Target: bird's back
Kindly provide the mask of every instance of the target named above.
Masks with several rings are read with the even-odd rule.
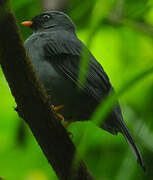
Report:
[[[75,26],[70,18],[65,14],[61,12],[55,11],[50,11],[39,14],[29,21],[22,24],[30,26],[35,33],[27,40],[25,44],[30,57],[31,58],[39,77],[51,98],[51,102],[55,105],[64,105],[61,112],[64,116],[66,120],[85,120],[90,119],[91,115],[96,109],[100,102],[102,102],[105,96],[107,96],[113,89],[108,77],[101,66],[90,52],[85,46],[77,37],[75,33]],[[132,136],[124,122],[119,104],[117,103],[103,123],[102,128],[108,131],[113,134],[117,134],[117,132],[121,132],[124,136],[132,148],[135,154],[140,165],[144,168],[144,165],[141,156]],[[82,68],[80,70],[80,60],[85,60],[82,56],[82,52],[84,52],[84,49],[88,56],[84,56],[88,64],[88,69]],[[86,79],[85,83],[78,81],[78,77],[80,71],[85,75]]]

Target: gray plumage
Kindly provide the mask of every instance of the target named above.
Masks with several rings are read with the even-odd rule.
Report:
[[[40,79],[50,95],[51,95],[53,105],[64,105],[64,108],[59,111],[68,121],[73,120],[83,121],[84,120],[89,120],[92,114],[98,105],[103,99],[107,95],[114,90],[110,82],[108,77],[101,66],[90,52],[85,46],[77,37],[75,33],[75,27],[73,23],[69,17],[63,13],[54,11],[50,11],[39,15],[32,19],[33,23],[31,27],[33,29],[34,33],[26,40],[25,45],[29,55],[34,65]],[[138,162],[144,169],[144,164],[138,149],[132,137],[132,136],[124,122],[119,104],[117,104],[113,109],[101,127],[106,130],[115,135],[119,132],[123,134],[135,153]],[[78,77],[80,61],[82,54],[83,49],[88,53],[88,68],[86,80],[86,84],[78,83]],[[86,73],[86,69],[82,69],[82,70]]]

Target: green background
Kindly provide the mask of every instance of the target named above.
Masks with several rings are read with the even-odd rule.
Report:
[[[126,83],[142,72],[153,67],[153,0],[73,0],[69,0],[63,10],[72,18],[77,27],[76,32],[78,36],[89,48],[99,62],[100,62],[107,73],[117,93],[122,87],[126,87]],[[114,136],[105,131],[100,129],[90,122],[81,123],[79,122],[74,123],[67,129],[73,133],[72,139],[79,151],[94,176],[96,180],[126,180],[145,179],[149,180],[153,179],[153,73],[134,83],[131,88],[127,88],[125,92],[119,99],[125,121],[133,135],[142,154],[147,170],[145,174],[139,165],[138,165],[134,156],[124,138],[121,134]],[[0,176],[7,180],[56,180],[57,178],[27,126],[24,123],[18,116],[14,109],[16,106],[14,99],[11,94],[7,83],[0,68]],[[25,20],[28,20],[42,11],[42,1],[38,0],[12,0],[11,4],[16,16],[24,41],[33,31],[25,27],[21,27],[20,23]],[[80,139],[86,130],[86,135],[83,143]],[[82,142],[84,146],[79,146]]]

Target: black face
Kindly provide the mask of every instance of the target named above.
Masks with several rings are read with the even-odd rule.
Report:
[[[52,29],[54,28],[59,29],[59,28],[68,30],[73,31],[75,31],[75,26],[70,18],[65,14],[61,12],[55,11],[49,11],[51,12],[46,12],[39,15],[33,18],[32,21],[33,23],[31,27],[34,31],[40,31],[48,29]]]

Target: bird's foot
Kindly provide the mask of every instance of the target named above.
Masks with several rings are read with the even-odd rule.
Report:
[[[60,105],[56,106],[52,105],[53,110],[55,111],[56,115],[59,119],[62,119],[60,120],[64,122],[64,116],[61,114],[57,112],[64,107],[64,105]]]
[[[64,105],[60,105],[56,106],[52,105],[52,107],[55,112],[56,116],[60,119],[61,119],[61,120],[64,124],[65,121],[64,116],[61,114],[57,112],[64,107]],[[65,129],[74,121],[70,121],[68,122],[67,122],[63,125]],[[73,138],[73,136],[72,132],[67,131],[68,135],[72,138]]]

